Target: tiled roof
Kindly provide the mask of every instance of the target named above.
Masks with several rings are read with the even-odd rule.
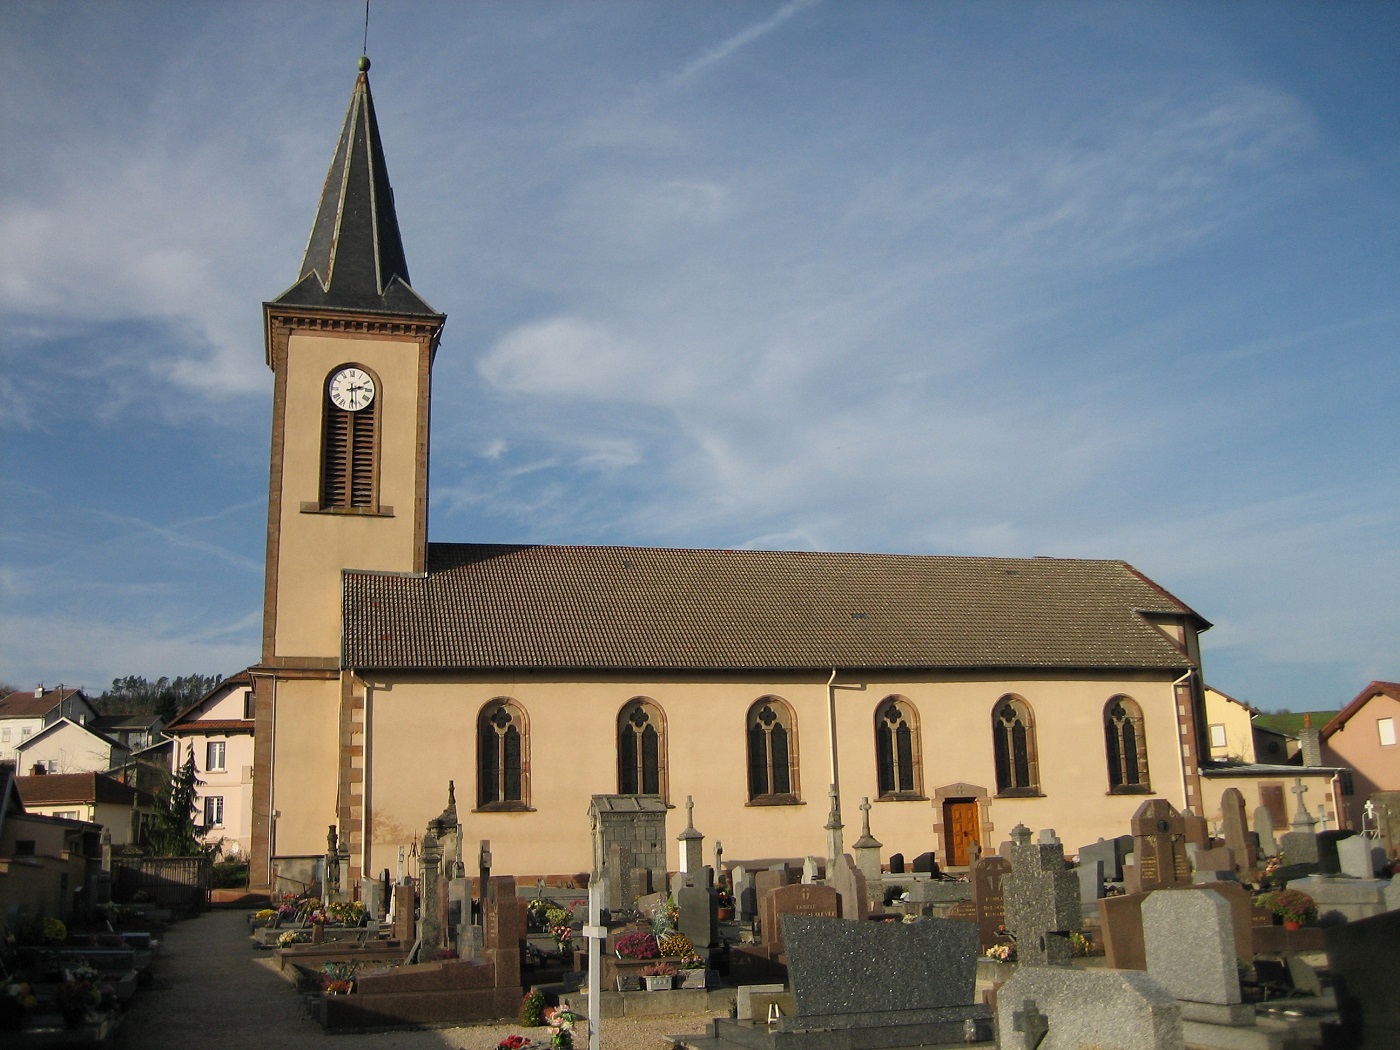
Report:
[[[81,692],[75,688],[46,689],[41,696],[36,697],[33,690],[25,692],[13,692],[0,699],[0,718],[41,717],[56,707],[64,700]]]
[[[252,719],[199,720],[192,719],[165,727],[165,732],[171,736],[253,733],[256,725]]]
[[[365,669],[779,670],[966,668],[1079,668],[1183,670],[1190,665],[1180,650],[1138,612],[1190,617],[1203,628],[1210,624],[1123,561],[1104,561],[601,547],[434,544],[426,576],[346,572],[344,579],[345,665]]]
[[[1400,683],[1381,681],[1372,681],[1361,693],[1321,728],[1320,739],[1326,740],[1344,727],[1348,720],[1377,695],[1385,695],[1400,702]]]
[[[151,796],[102,774],[94,772],[17,776],[14,781],[25,806],[74,803],[108,802],[128,805],[134,801],[150,805]]]

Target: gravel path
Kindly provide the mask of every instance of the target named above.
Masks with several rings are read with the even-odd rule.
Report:
[[[294,985],[279,972],[270,952],[251,948],[244,909],[214,910],[169,927],[154,966],[155,984],[138,992],[114,1040],[114,1050],[168,1050],[186,1039],[198,1047],[285,1050],[331,1042],[339,1050],[493,1050],[501,1038],[514,1033],[547,1040],[548,1030],[492,1025],[432,1030],[367,1034],[329,1035],[312,1019]],[[605,1050],[665,1050],[669,1033],[702,1031],[707,1015],[605,1020],[600,1043]],[[587,1023],[582,1021],[575,1028],[575,1046],[587,1050]]]

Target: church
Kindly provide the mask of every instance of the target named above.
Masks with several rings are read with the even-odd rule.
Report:
[[[822,854],[833,815],[853,842],[865,817],[886,855],[931,853],[951,868],[1009,838],[1012,827],[1055,828],[1068,848],[1122,831],[1147,794],[1202,812],[1200,756],[1209,756],[1198,636],[1210,623],[1124,561],[447,543],[428,540],[430,415],[433,367],[445,318],[412,289],[363,57],[296,283],[264,306],[266,360],[274,375],[264,618],[260,663],[251,668],[255,732],[251,882],[273,886],[279,869],[324,853],[328,825],[336,825],[352,882],[393,869],[442,807],[451,781],[466,841],[490,840],[496,870],[524,877],[585,873],[593,866],[588,811],[592,795],[656,795],[672,809],[668,837],[683,830],[686,797],[694,798],[695,824],[734,861]]]

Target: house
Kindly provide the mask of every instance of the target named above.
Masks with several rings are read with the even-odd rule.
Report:
[[[98,713],[90,700],[81,690],[70,688],[46,689],[42,684],[29,692],[13,692],[0,699],[0,763],[14,763],[18,762],[17,747],[62,717],[76,721],[96,718]]]
[[[1208,685],[1205,691],[1205,702],[1208,725],[1209,756],[1212,761],[1254,762],[1256,758],[1256,745],[1254,718],[1259,712],[1256,708]]]
[[[223,853],[248,857],[252,840],[251,825],[254,753],[254,728],[251,674],[245,671],[222,680],[201,699],[176,714],[163,731],[175,741],[170,753],[170,772],[178,772],[189,754],[194,754],[198,779],[197,803],[206,842],[223,841]]]
[[[1182,601],[1124,561],[450,543],[430,543],[427,532],[429,425],[433,365],[445,319],[411,287],[364,59],[296,283],[263,307],[267,363],[275,375],[262,659],[248,671],[253,697],[252,884],[264,885],[324,853],[328,824],[337,826],[351,881],[389,869],[438,812],[450,781],[459,786],[466,839],[490,839],[497,868],[520,875],[588,872],[593,862],[587,814],[592,794],[654,795],[673,808],[694,797],[696,821],[731,858],[805,857],[844,833],[867,798],[872,831],[890,853],[934,853],[944,865],[965,866],[976,845],[993,850],[1017,824],[1056,829],[1068,846],[1122,833],[1147,795],[1201,811],[1201,760],[1210,754],[1198,636],[1211,625]]]
[[[140,751],[160,741],[164,723],[159,716],[148,712],[112,713],[99,715],[85,723],[92,729],[116,741],[133,753]]]
[[[82,722],[63,717],[21,742],[16,749],[18,774],[25,775],[40,772],[55,773],[106,772],[124,764],[130,757],[130,750],[119,742],[94,729],[84,714]]]
[[[1320,732],[1320,745],[1324,759],[1350,768],[1353,791],[1347,801],[1351,827],[1362,828],[1363,808],[1367,801],[1387,792],[1400,792],[1400,744],[1397,740],[1397,728],[1400,724],[1400,683],[1373,680],[1349,703],[1323,726]],[[1400,835],[1395,844],[1400,847]]]
[[[1343,801],[1348,772],[1338,763],[1325,763],[1315,748],[1306,763],[1298,734],[1287,735],[1261,727],[1261,721],[1289,717],[1265,715],[1253,706],[1210,686],[1205,692],[1210,758],[1201,765],[1204,801],[1201,813],[1214,825],[1222,820],[1221,796],[1231,787],[1242,793],[1249,814],[1260,808],[1268,809],[1274,830],[1284,832],[1298,815],[1300,802],[1323,829],[1344,827]],[[1297,721],[1299,734],[1306,734],[1301,716]],[[1301,795],[1294,790],[1300,783],[1304,790]]]
[[[67,920],[72,916],[77,898],[101,858],[101,827],[75,819],[26,813],[13,775],[8,766],[0,766],[0,913],[7,921],[28,916],[46,916]]]
[[[15,777],[15,784],[27,813],[70,819],[99,825],[109,831],[111,844],[117,846],[140,843],[145,826],[154,811],[154,798],[105,774],[97,772],[78,772]]]

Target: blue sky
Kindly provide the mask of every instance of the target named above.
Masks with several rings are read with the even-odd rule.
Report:
[[[1400,5],[1389,3],[628,2],[376,3],[370,22],[371,77],[414,288],[449,317],[433,378],[432,539],[1114,558],[1129,561],[1216,624],[1203,638],[1207,681],[1264,709],[1338,707],[1371,680],[1400,677],[1400,445],[1392,413],[1400,390]],[[36,3],[0,5],[0,449],[0,680],[102,689],[114,676],[234,672],[258,658],[271,378],[263,362],[260,304],[293,282],[353,81],[364,28],[361,3]]]

